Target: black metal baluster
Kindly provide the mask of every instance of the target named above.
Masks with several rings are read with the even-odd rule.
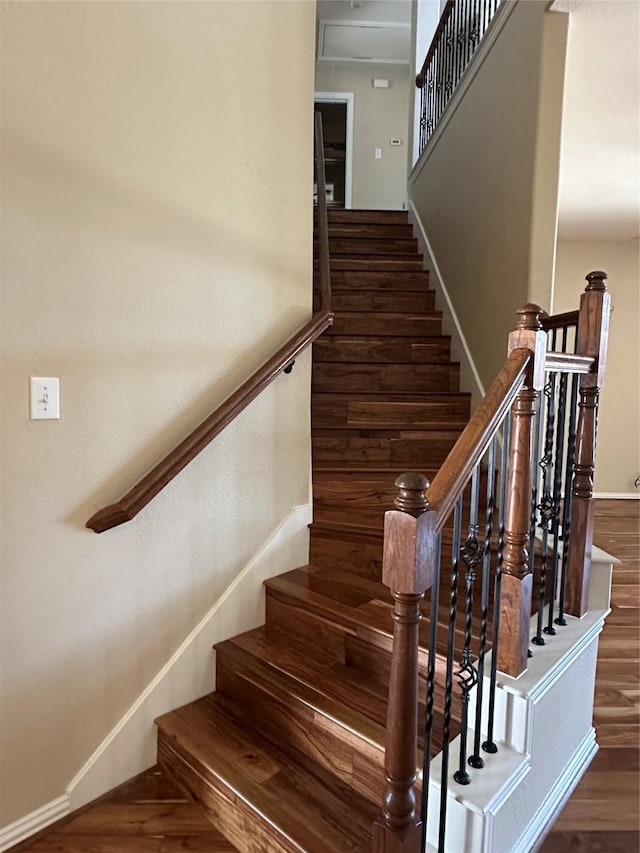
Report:
[[[427,115],[425,141],[425,146],[433,132],[435,116],[435,82],[434,59],[432,58],[426,71],[427,79]]]
[[[564,459],[564,437],[566,418],[566,406],[568,374],[564,372],[560,376],[558,402],[556,417],[556,428],[554,472],[552,533],[554,540],[553,549],[551,595],[549,606],[547,626],[543,629],[546,635],[555,635],[556,631],[553,625],[555,603],[559,575],[558,568],[560,557],[560,525]],[[566,352],[566,328],[563,334],[563,352]]]
[[[466,785],[470,783],[471,777],[466,768],[467,755],[468,716],[470,692],[478,681],[478,668],[473,664],[471,651],[472,637],[473,603],[474,584],[476,575],[476,566],[482,561],[483,551],[477,537],[478,527],[479,475],[480,467],[478,463],[472,473],[468,534],[460,553],[466,568],[465,578],[466,584],[464,642],[461,660],[456,675],[461,691],[461,722],[459,766],[453,777],[458,784]]]
[[[423,836],[422,850],[426,849],[426,842],[429,788],[434,712],[435,675],[438,620],[440,577],[440,565],[442,537],[439,533],[436,540],[435,574],[430,596],[430,621],[429,652],[426,688],[425,728],[423,754],[422,803],[421,811]]]
[[[471,55],[471,38],[470,40],[472,24],[472,0],[467,0],[467,12],[465,24],[465,54],[464,67],[466,68],[469,62]]]
[[[419,138],[418,153],[421,154],[426,143],[425,137],[426,131],[426,85],[424,77],[420,88],[420,98],[419,121]]]
[[[554,513],[553,497],[551,491],[551,480],[553,469],[553,446],[555,411],[555,393],[556,375],[553,371],[549,375],[543,390],[546,398],[546,425],[544,454],[539,464],[542,471],[542,497],[538,505],[540,524],[542,534],[540,568],[539,595],[536,635],[531,639],[535,645],[545,645],[545,640],[542,635],[546,587],[548,536]]]
[[[480,22],[479,15],[480,17],[479,0],[474,0],[473,6],[471,26],[470,39],[471,42],[470,47],[470,57],[472,57],[478,45],[480,37]]]
[[[451,96],[454,88],[454,11],[453,8],[449,14],[447,22],[445,36],[446,64],[445,87],[445,108]]]
[[[452,548],[452,562],[449,617],[447,648],[443,729],[443,744],[441,756],[441,794],[438,839],[438,851],[444,851],[446,823],[449,762],[449,743],[451,735],[451,717],[453,682],[453,661],[455,650],[455,627],[457,604],[457,591],[461,537],[462,497],[456,502],[454,513],[454,524]]]
[[[498,527],[499,533],[497,559],[494,589],[494,616],[490,678],[487,731],[487,738],[482,745],[482,749],[489,754],[494,754],[499,750],[494,740],[495,699],[497,676],[497,659],[500,618],[500,606],[504,545],[505,519],[505,504],[509,443],[511,424],[511,416],[510,411],[504,421],[502,439],[503,443],[501,457],[500,484],[498,496]]]
[[[460,79],[464,70],[464,58],[463,54],[465,41],[464,23],[465,17],[465,0],[461,0],[456,5],[457,12],[456,27],[456,84]]]
[[[535,573],[535,553],[537,518],[537,508],[539,484],[539,475],[540,451],[542,440],[543,412],[543,405],[542,391],[537,391],[535,407],[536,407],[532,461],[532,488],[529,544],[529,562],[532,573]]]
[[[496,472],[495,461],[496,440],[495,435],[489,447],[487,465],[486,513],[484,542],[483,547],[483,569],[481,593],[481,619],[479,643],[478,668],[478,688],[477,686],[473,753],[468,760],[469,765],[476,769],[484,768],[484,761],[480,755],[482,711],[482,706],[484,686],[484,667],[488,626],[489,594],[491,558],[491,545],[495,499],[494,492]]]
[[[575,454],[577,404],[579,377],[574,373],[571,378],[571,392],[569,408],[569,420],[567,440],[567,459],[565,469],[565,474],[562,537],[563,543],[558,615],[555,621],[558,625],[563,626],[567,624],[564,613],[566,588],[566,580],[570,542],[571,528],[572,477]]]

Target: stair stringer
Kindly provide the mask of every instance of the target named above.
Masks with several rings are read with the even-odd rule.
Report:
[[[469,786],[458,785],[452,778],[458,764],[459,737],[450,746],[447,810],[446,853],[525,853],[537,849],[598,750],[592,718],[599,635],[609,612],[608,592],[614,558],[595,548],[591,571],[591,608],[582,619],[567,617],[567,624],[542,647],[536,647],[526,672],[517,679],[498,673],[494,736],[499,748],[495,755],[482,754],[486,764],[482,770],[471,770],[472,781]],[[431,762],[427,848],[437,847],[441,762],[440,754]],[[469,718],[474,719],[476,693],[471,696]],[[488,702],[489,680],[485,679],[483,705]],[[536,617],[531,618],[531,636],[535,634]],[[491,652],[485,662],[486,671],[490,670]],[[473,743],[473,733],[470,729],[467,742]]]

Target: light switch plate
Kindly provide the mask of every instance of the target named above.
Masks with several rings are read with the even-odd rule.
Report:
[[[381,159],[382,157],[382,149],[380,148],[376,148],[375,151],[375,159]]]
[[[52,377],[30,377],[30,416],[32,420],[41,419],[60,419],[59,385],[59,379]]]

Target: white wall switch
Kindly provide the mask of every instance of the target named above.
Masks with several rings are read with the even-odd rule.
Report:
[[[373,78],[373,88],[384,89],[389,89],[389,79]]]
[[[60,415],[59,388],[59,379],[51,377],[30,377],[30,416],[31,420],[42,419],[59,419]]]
[[[382,159],[382,149],[380,148],[376,148],[375,151],[375,159]]]

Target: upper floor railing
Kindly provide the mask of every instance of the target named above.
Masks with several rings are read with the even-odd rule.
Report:
[[[315,171],[319,189],[318,220],[318,241],[317,245],[321,292],[321,310],[317,312],[275,353],[268,359],[230,396],[121,498],[115,503],[101,509],[87,521],[85,526],[99,533],[131,520],[201,452],[226,426],[282,372],[289,373],[297,357],[332,324],[334,315],[331,310],[331,287],[329,263],[328,232],[325,190],[324,163],[321,114],[316,112],[314,125],[315,147]]]
[[[424,149],[434,131],[474,53],[502,0],[449,0],[446,4],[421,69],[416,78],[416,86],[420,89],[419,154]]]
[[[509,336],[507,360],[431,485],[421,473],[405,473],[395,481],[400,490],[393,509],[386,512],[382,578],[394,600],[394,636],[389,695],[385,765],[387,783],[382,816],[374,828],[374,853],[419,853],[427,841],[442,852],[446,847],[448,785],[469,785],[500,748],[495,732],[497,671],[516,677],[526,671],[528,658],[567,624],[566,615],[580,617],[587,611],[593,524],[592,501],[598,395],[604,379],[610,303],[603,272],[591,272],[577,312],[547,317],[536,304],[520,308],[518,326]],[[418,736],[419,626],[425,592],[430,591],[430,620],[423,737]],[[417,807],[418,741],[423,742],[422,805]],[[438,751],[438,777],[431,787],[433,751]],[[450,755],[452,740],[459,734],[456,756]],[[444,711],[436,726],[435,701]],[[439,803],[429,803],[430,789],[439,796]],[[534,636],[530,637],[532,614],[536,614]]]

